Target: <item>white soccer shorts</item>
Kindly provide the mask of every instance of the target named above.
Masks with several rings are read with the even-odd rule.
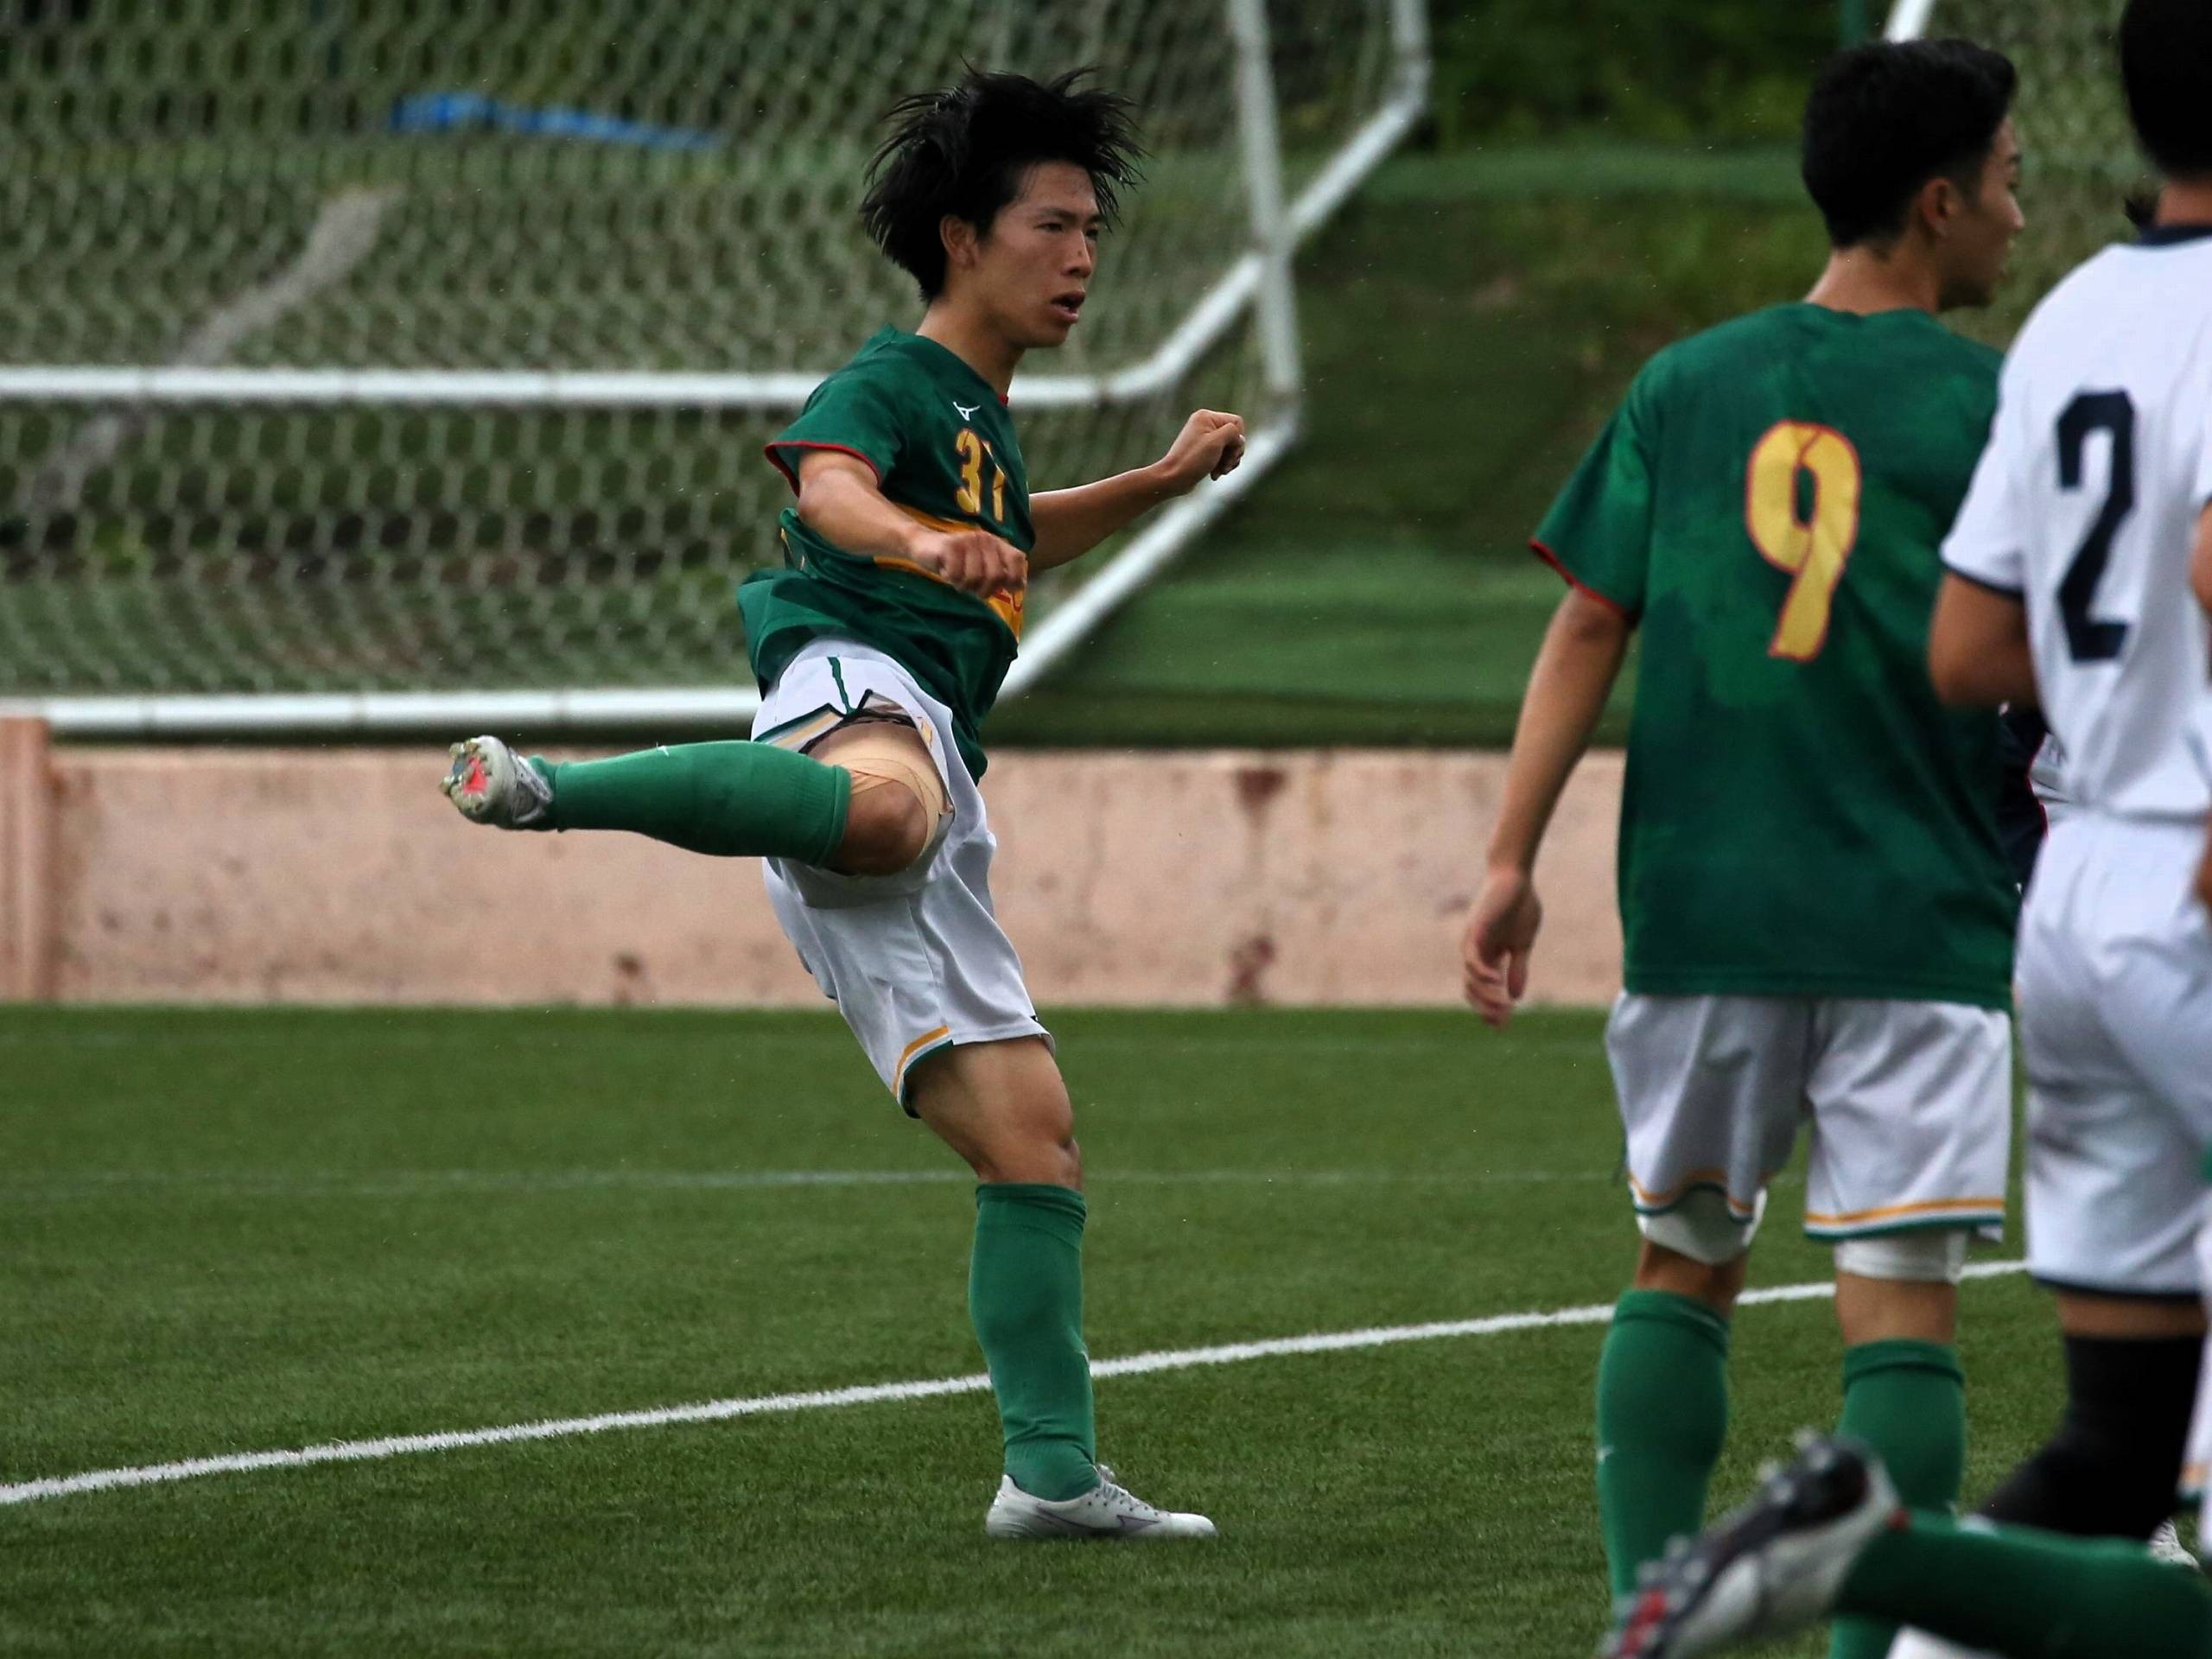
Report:
[[[2202,823],[2126,820],[2077,812],[2053,830],[2030,890],[2020,936],[2018,970],[2022,1048],[2028,1079],[2027,1229],[2031,1273],[2050,1286],[2125,1295],[2189,1297],[2201,1293],[2197,1237],[2207,1214],[2203,1159],[2212,1139],[2212,922],[2190,891],[2206,836]]]
[[[911,1111],[906,1087],[916,1062],[947,1046],[1051,1036],[1038,1020],[1014,948],[996,920],[988,881],[995,846],[979,791],[956,747],[951,714],[881,651],[849,641],[817,640],[797,654],[766,693],[754,725],[755,740],[803,751],[871,703],[893,705],[914,721],[944,780],[953,819],[934,852],[907,870],[883,877],[853,877],[786,860],[765,860],[766,883],[773,910],[804,963],[842,1014],[886,1087]]]
[[[1717,1266],[1750,1247],[1772,1177],[1787,1162],[1802,1127],[1811,1135],[1805,1232],[1836,1243],[1933,1229],[2001,1229],[2011,1128],[2011,1028],[2007,1015],[1993,1009],[1923,1001],[1707,995],[1664,996],[1625,993],[1617,1001],[1605,1036],[1626,1135],[1628,1176],[1640,1227],[1654,1242]]]

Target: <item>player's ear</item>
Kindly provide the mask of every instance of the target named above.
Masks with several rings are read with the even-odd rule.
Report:
[[[1925,181],[1915,196],[1912,216],[1934,239],[1941,240],[1948,237],[1959,215],[1967,205],[1964,195],[1955,181],[1942,174]]]
[[[976,262],[981,238],[976,226],[961,217],[948,214],[940,220],[940,238],[947,257],[948,269],[970,269]]]

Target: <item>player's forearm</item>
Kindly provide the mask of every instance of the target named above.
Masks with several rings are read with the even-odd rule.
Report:
[[[1947,703],[1968,707],[1997,707],[2008,703],[2037,704],[2040,700],[2022,601],[1953,575],[1944,577],[1929,631],[1929,673],[1938,696]]]
[[[1586,749],[1623,664],[1631,626],[1626,618],[1580,591],[1571,593],[1555,613],[1535,665],[1515,737],[1500,813],[1489,848],[1488,862],[1492,868],[1532,871],[1542,838],[1571,773]]]
[[[1029,556],[1033,570],[1048,569],[1080,557],[1153,507],[1166,500],[1172,494],[1154,467],[1136,469],[1083,486],[1033,495],[1029,507],[1036,541]]]
[[[821,474],[805,473],[796,509],[808,528],[836,548],[863,557],[911,558],[917,537],[925,527],[902,512],[861,478],[841,470]]]

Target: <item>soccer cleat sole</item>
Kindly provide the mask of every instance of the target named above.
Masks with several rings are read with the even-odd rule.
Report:
[[[1599,1651],[1600,1659],[1692,1659],[1722,1644],[1693,1637],[1688,1630],[1738,1564],[1797,1535],[1839,1524],[1866,1504],[1875,1490],[1876,1474],[1865,1454],[1832,1440],[1808,1443],[1796,1462],[1770,1478],[1759,1497],[1696,1540],[1678,1540],[1665,1558],[1644,1567],[1643,1582]],[[1745,1634],[1764,1637],[1784,1633],[1764,1626]]]
[[[462,815],[475,822],[484,822],[492,807],[489,770],[482,753],[480,740],[472,739],[449,746],[450,766],[439,787]]]

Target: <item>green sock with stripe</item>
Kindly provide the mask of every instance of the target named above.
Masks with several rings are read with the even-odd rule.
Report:
[[[601,760],[553,764],[534,757],[529,761],[553,787],[552,823],[559,830],[611,830],[633,831],[694,852],[719,856],[772,856],[817,865],[825,864],[843,838],[852,785],[849,772],[802,754],[750,741],[728,741],[663,747]]]
[[[1087,1212],[1084,1196],[1071,1189],[1046,1185],[1002,1183],[980,1185],[969,1286],[970,1313],[998,1402],[1004,1435],[1005,1471],[1024,1492],[1052,1502],[1074,1497],[1096,1485],[1094,1402],[1089,1359],[1083,1340],[1082,1243]]]
[[[1963,1374],[1955,1346],[1897,1338],[1848,1347],[1843,1360],[1844,1407],[1838,1431],[1867,1443],[1881,1456],[1904,1504],[1913,1510],[1947,1514],[1955,1506],[1963,1474],[1967,1434]],[[1860,1617],[1836,1619],[1831,1632],[1830,1659],[1885,1659],[1896,1636],[1895,1624]]]
[[[1725,1441],[1728,1414],[1726,1372],[1730,1324],[1702,1301],[1666,1292],[1632,1289],[1620,1298],[1601,1353],[1597,1390],[1598,1494],[1611,1588],[1616,1599],[1633,1590],[1639,1567],[1661,1555],[1670,1538],[1702,1528],[1709,1480]]]

